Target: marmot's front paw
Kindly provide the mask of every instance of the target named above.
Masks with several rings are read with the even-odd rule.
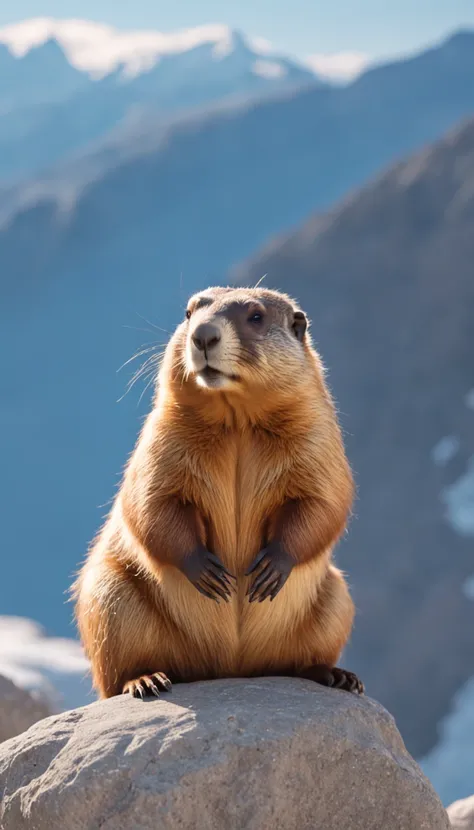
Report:
[[[237,578],[225,568],[218,556],[210,552],[203,547],[199,547],[183,559],[180,569],[200,593],[219,603],[219,596],[227,602],[230,597],[233,586],[231,581]]]
[[[269,543],[257,556],[245,573],[246,576],[258,571],[247,592],[250,602],[257,601],[261,602],[269,596],[271,602],[284,585],[288,578],[295,563],[279,542],[274,541]]]
[[[139,697],[143,700],[145,696],[153,695],[159,697],[162,691],[170,692],[172,688],[171,682],[165,674],[161,672],[156,672],[152,674],[146,674],[125,683],[122,692],[124,694],[129,694],[134,697]]]

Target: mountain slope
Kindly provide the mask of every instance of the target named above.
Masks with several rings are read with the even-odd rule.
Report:
[[[313,318],[313,335],[330,370],[329,377],[341,410],[348,448],[358,481],[358,502],[348,538],[339,550],[339,559],[354,586],[358,615],[352,644],[346,661],[364,677],[369,691],[394,713],[413,752],[421,755],[434,740],[436,723],[447,709],[455,692],[474,672],[474,603],[463,587],[473,574],[474,502],[474,277],[474,120],[437,145],[399,165],[327,215],[312,218],[299,231],[273,243],[234,273],[236,280],[252,283],[267,273],[266,283],[294,294]]]
[[[27,107],[37,108],[39,104],[50,104],[64,100],[92,83],[86,74],[80,71],[69,63],[63,50],[56,40],[51,39],[31,49],[23,57],[15,57],[4,44],[0,43],[0,117],[1,133],[3,137],[7,128],[6,116],[8,112]]]

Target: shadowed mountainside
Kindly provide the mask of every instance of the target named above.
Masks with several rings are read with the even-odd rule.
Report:
[[[472,675],[474,606],[462,587],[473,571],[474,503],[474,120],[430,149],[395,167],[327,215],[311,219],[298,231],[274,242],[233,273],[237,280],[252,283],[267,273],[266,284],[294,294],[313,319],[312,334],[328,366],[330,383],[337,395],[349,453],[356,473],[359,495],[348,537],[339,550],[339,560],[351,578],[359,611],[353,641],[346,660],[364,677],[369,693],[382,701],[395,715],[412,751],[420,756],[435,738],[435,725],[456,691]]]

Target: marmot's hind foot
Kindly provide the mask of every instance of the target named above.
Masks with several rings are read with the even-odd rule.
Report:
[[[306,678],[325,686],[350,692],[356,693],[360,695],[364,694],[365,689],[363,683],[355,673],[336,667],[331,667],[323,665],[315,665],[297,674],[302,677]]]
[[[173,689],[171,682],[165,674],[161,672],[156,672],[152,674],[145,674],[124,684],[123,689],[123,694],[129,694],[134,697],[143,699],[147,696],[153,695],[159,697],[161,691],[169,692]]]

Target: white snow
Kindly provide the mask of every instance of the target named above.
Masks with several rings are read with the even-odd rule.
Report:
[[[444,804],[448,805],[454,801],[471,795],[474,789],[473,771],[474,767],[474,676],[462,688],[455,697],[453,709],[449,715],[444,718],[440,725],[440,740],[437,746],[424,758],[419,761],[420,765],[440,796]]]
[[[31,620],[19,617],[0,616],[0,674],[9,678],[20,687],[28,690],[37,697],[47,698],[53,710],[69,709],[92,702],[94,698],[90,691],[90,680],[88,676],[88,663],[79,644],[75,639],[48,637],[40,625]]]
[[[213,23],[172,32],[163,32],[151,29],[121,30],[111,25],[80,19],[60,19],[49,17],[38,17],[0,27],[0,43],[5,43],[15,55],[22,56],[32,48],[54,37],[59,42],[72,65],[95,76],[100,77],[123,65],[125,75],[132,76],[148,70],[165,55],[183,53],[205,43],[213,45],[213,54],[216,60],[221,59],[234,50],[235,44],[241,37],[225,24]],[[316,75],[338,82],[348,82],[358,76],[367,66],[372,59],[368,54],[356,51],[343,51],[334,53],[316,53],[306,57],[294,58]],[[244,39],[247,46],[256,56],[258,63],[260,58],[277,57],[273,46],[269,41],[259,36],[247,35]],[[266,73],[280,71],[285,68],[275,59],[275,66],[264,60]],[[265,76],[277,78],[275,74]]]
[[[466,598],[474,602],[474,574],[465,580],[462,586],[462,590]]]
[[[425,773],[431,781],[445,805],[471,795],[473,790],[474,748],[474,676],[456,694],[451,712],[440,723],[440,739],[437,745],[420,763]],[[445,517],[455,532],[464,537],[474,536],[474,455],[468,461],[466,471],[457,479],[442,490],[440,497],[445,507]],[[441,439],[431,452],[433,462],[439,466],[444,466],[459,452],[460,442],[458,436],[450,435]],[[465,580],[462,586],[462,592],[468,600],[474,601],[474,574]],[[471,389],[464,398],[465,404],[468,408],[474,410],[474,389]]]
[[[171,33],[167,33],[151,30],[136,30],[122,31],[110,25],[79,19],[57,19],[45,17],[30,19],[0,28],[0,42],[6,43],[14,54],[20,56],[49,39],[54,38],[60,43],[71,63],[79,69],[97,74],[106,74],[123,63],[127,69],[138,73],[151,67],[161,56],[187,51],[201,44],[227,42],[231,37],[231,31],[228,26],[220,24],[210,24]]]
[[[257,60],[253,65],[252,70],[254,74],[263,77],[270,79],[275,79],[283,77],[288,73],[286,69],[280,62],[265,60]]]
[[[273,51],[271,43],[259,37],[243,37],[224,24],[209,24],[168,33],[155,30],[120,30],[110,25],[79,19],[58,19],[47,17],[40,17],[26,20],[0,28],[0,42],[5,43],[15,56],[22,56],[33,48],[54,37],[64,50],[71,64],[95,76],[105,75],[123,64],[126,76],[136,75],[151,68],[165,55],[180,54],[204,44],[213,45],[212,54],[216,61],[221,60],[237,48],[236,44],[243,41],[250,51],[254,53],[258,61],[260,55],[267,65],[267,77],[275,77],[276,66],[265,60]],[[279,75],[283,68],[279,66]]]
[[[248,36],[247,41],[251,49],[255,52],[261,55],[267,55],[272,54],[274,50],[273,46],[270,41],[262,37],[258,36]]]
[[[465,404],[469,409],[474,411],[474,388],[473,388],[468,391],[468,392],[465,397]]]
[[[431,452],[431,456],[434,463],[438,466],[444,466],[456,455],[460,448],[460,442],[458,436],[450,435],[442,438],[433,448]]]
[[[453,483],[443,489],[440,498],[445,505],[446,513],[446,517],[453,530],[462,536],[474,536],[474,455],[469,460],[466,472]]]
[[[368,54],[356,51],[345,51],[334,53],[317,53],[308,57],[305,62],[315,73],[330,80],[341,82],[348,82],[353,80],[365,70],[371,61],[371,57]]]

